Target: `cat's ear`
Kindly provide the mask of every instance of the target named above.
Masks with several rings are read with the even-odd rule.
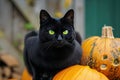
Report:
[[[63,18],[68,21],[68,22],[73,24],[74,20],[74,10],[72,9],[70,9],[65,15]]]
[[[40,17],[39,15],[40,19],[40,23],[42,23],[51,18],[49,14],[46,10],[41,10],[40,13]]]

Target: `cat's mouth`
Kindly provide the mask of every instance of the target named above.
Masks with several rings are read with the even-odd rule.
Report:
[[[57,45],[56,43],[56,47],[59,48],[63,47],[65,45],[63,44],[58,43]]]
[[[66,46],[72,46],[72,44],[66,41],[56,41],[58,42],[54,43],[54,46],[58,48],[60,48]]]

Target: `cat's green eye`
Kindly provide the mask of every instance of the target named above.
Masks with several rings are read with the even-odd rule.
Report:
[[[66,30],[62,32],[64,33],[62,34],[67,35],[68,34],[68,30]]]
[[[50,35],[54,35],[55,33],[53,30],[49,30],[49,33]]]

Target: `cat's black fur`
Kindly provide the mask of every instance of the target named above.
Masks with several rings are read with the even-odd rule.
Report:
[[[72,65],[79,64],[80,62],[81,55],[82,53],[80,45],[81,43],[81,39],[78,33],[75,32],[74,27],[74,12],[72,9],[68,11],[63,18],[57,19],[51,17],[45,10],[41,10],[40,15],[40,28],[39,32],[37,32],[33,31],[27,34],[25,38],[24,56],[24,58],[25,64],[29,72],[33,77],[33,80],[51,80],[54,75],[59,71],[63,69]],[[55,34],[54,35],[50,35],[49,32],[49,30],[54,30],[55,32]],[[70,32],[66,35],[63,35],[63,31],[65,30],[67,30]]]

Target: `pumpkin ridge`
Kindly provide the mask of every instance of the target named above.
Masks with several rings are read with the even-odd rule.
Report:
[[[60,75],[62,77],[58,79],[61,80],[63,79],[64,80],[65,77],[63,77],[67,75],[67,71],[66,73],[64,70],[62,72],[61,70],[62,76]],[[70,66],[68,73],[69,72],[73,71],[72,70]],[[65,68],[65,70],[68,70],[68,68]]]
[[[92,41],[96,39],[97,38],[99,38],[97,36],[95,37],[91,40],[91,38],[89,38],[84,41],[86,45],[84,46],[81,47],[85,47],[85,48],[88,47],[87,45]],[[84,45],[84,43],[82,41],[82,45]],[[84,48],[83,48],[83,49],[84,49]]]
[[[81,75],[84,71],[85,70],[86,66],[82,66],[81,68],[79,68],[78,72],[77,72],[77,75],[76,77],[75,80],[79,80],[79,75]],[[78,74],[80,74],[78,75]]]
[[[69,71],[68,69],[68,73],[69,73],[73,70],[71,68]],[[66,71],[64,75],[65,76],[67,76],[68,75]],[[65,80],[66,80],[66,77],[60,77]],[[61,79],[60,78],[60,80],[61,80]]]
[[[89,75],[89,74],[91,71],[89,66],[87,66],[83,69],[86,70],[86,75]],[[85,76],[82,80],[87,80],[87,77]],[[88,69],[88,70],[87,71],[87,69]]]
[[[97,41],[95,40],[99,38],[96,36],[97,37],[93,37],[93,39],[89,38],[87,40],[83,41],[88,43],[85,43],[87,45],[83,47],[85,47],[85,48],[89,46],[87,46],[90,42],[91,44],[91,40],[92,42]],[[83,43],[82,45],[84,45],[84,43]]]
[[[71,72],[71,74],[76,74],[76,75],[74,75],[74,76],[72,75],[73,77],[69,79],[67,79],[67,80],[73,80],[74,78],[76,78],[77,75],[79,74],[79,72],[81,72],[81,69],[82,67],[80,67],[78,68],[79,65],[74,65],[73,67],[74,67],[74,70],[71,69],[72,70],[66,73],[70,73]],[[77,72],[76,72],[77,71]],[[68,75],[69,75],[69,74]],[[65,80],[66,80],[66,79]]]
[[[92,59],[93,61],[92,56],[94,51],[95,45],[96,47],[96,43],[97,39],[92,45],[92,46],[89,57],[89,62],[86,64],[89,65],[91,68],[92,66],[88,64],[91,63]]]

